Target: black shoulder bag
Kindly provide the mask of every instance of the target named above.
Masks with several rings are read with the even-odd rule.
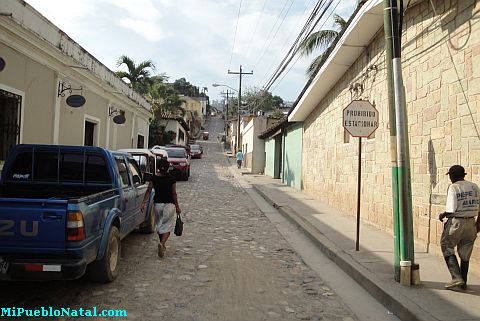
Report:
[[[180,214],[177,214],[176,222],[175,226],[174,233],[176,236],[181,236],[183,231],[183,222],[181,218]]]

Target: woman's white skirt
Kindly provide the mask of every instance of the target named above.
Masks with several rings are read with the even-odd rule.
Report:
[[[171,203],[155,203],[154,209],[155,213],[155,224],[157,233],[160,234],[171,232],[174,230],[176,219],[175,213],[176,213],[175,205]]]

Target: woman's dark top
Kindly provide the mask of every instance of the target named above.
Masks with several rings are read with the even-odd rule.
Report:
[[[172,185],[176,183],[175,178],[169,175],[165,176],[160,176],[154,175],[152,178],[153,187],[155,191],[154,198],[154,203],[169,203],[176,204],[173,198],[172,189]]]

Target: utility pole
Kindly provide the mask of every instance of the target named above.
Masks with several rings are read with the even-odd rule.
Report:
[[[399,14],[397,0],[384,0],[384,17],[387,58],[387,69],[389,89],[390,123],[392,170],[392,184],[398,184],[393,188],[394,226],[395,245],[395,259],[395,278],[398,282],[398,269],[400,273],[399,280],[402,285],[420,284],[419,267],[414,261],[413,224],[410,165],[407,116],[401,65],[401,24],[398,19]],[[400,0],[401,8],[403,8],[403,0]]]
[[[240,133],[240,118],[241,98],[241,97],[242,75],[253,75],[253,71],[249,72],[243,72],[242,69],[242,65],[240,65],[239,72],[232,72],[228,69],[228,74],[238,74],[239,76],[239,84],[238,97],[237,118],[237,145],[235,149],[236,150],[238,150],[240,146],[241,148]]]
[[[394,242],[394,279],[398,282],[400,282],[400,241],[399,218],[398,177],[397,146],[397,138],[395,108],[395,103],[392,64],[392,54],[393,50],[392,31],[391,12],[387,10],[384,10],[384,22],[385,44],[388,93],[389,117],[390,143],[390,148],[392,183],[393,226]],[[389,8],[389,0],[384,0],[384,7]]]
[[[235,93],[228,90],[227,90],[224,92],[219,93],[222,95],[226,95],[226,101],[225,105],[226,109],[225,114],[225,128],[228,121],[228,108],[229,98],[229,94],[231,94]]]

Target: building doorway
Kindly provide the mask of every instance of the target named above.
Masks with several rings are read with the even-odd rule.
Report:
[[[95,135],[96,123],[91,122],[87,120],[85,122],[85,129],[84,142],[84,146],[94,146],[95,139]]]
[[[20,136],[21,110],[22,97],[7,91],[0,89],[0,164],[4,162],[9,152],[15,145],[19,143]]]
[[[144,142],[145,140],[143,135],[138,134],[137,137],[137,148],[144,148]]]

